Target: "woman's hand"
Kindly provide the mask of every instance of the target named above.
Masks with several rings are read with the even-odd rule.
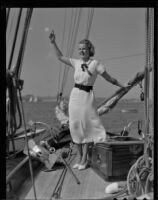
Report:
[[[53,29],[49,36],[51,43],[54,43],[55,41],[55,36],[54,31]]]
[[[126,84],[122,85],[122,89],[123,88],[128,91],[128,89],[132,86],[128,83],[124,83]]]

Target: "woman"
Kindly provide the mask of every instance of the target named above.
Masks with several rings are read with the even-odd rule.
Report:
[[[96,143],[98,142],[102,142],[106,141],[106,132],[103,126],[96,109],[95,104],[95,98],[93,90],[93,86],[97,77],[97,75],[101,75],[104,79],[111,83],[120,87],[126,87],[120,83],[114,78],[109,75],[106,70],[105,66],[97,60],[91,58],[95,55],[95,50],[93,44],[89,40],[85,39],[79,42],[79,46],[78,51],[79,51],[80,59],[76,59],[65,57],[60,50],[56,44],[54,31],[53,30],[49,37],[54,48],[55,53],[58,59],[62,62],[73,68],[74,68],[74,78],[75,84],[71,92],[69,102],[69,126],[72,139],[74,143],[76,143],[78,151],[78,159],[76,163],[72,168],[77,168],[80,170],[87,168],[87,162],[88,144],[92,142]]]

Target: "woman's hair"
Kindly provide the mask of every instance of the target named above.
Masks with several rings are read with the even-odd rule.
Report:
[[[87,39],[84,39],[80,41],[79,44],[83,44],[87,45],[87,46],[89,50],[90,57],[93,57],[95,53],[95,49],[94,46],[91,42],[91,41]]]

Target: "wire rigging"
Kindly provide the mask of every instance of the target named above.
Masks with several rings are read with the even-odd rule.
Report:
[[[25,23],[24,25],[23,34],[21,42],[21,45],[19,50],[19,54],[16,65],[16,69],[15,70],[18,77],[20,77],[20,76],[22,65],[23,60],[24,56],[25,49],[26,45],[26,41],[29,29],[29,27],[32,15],[33,9],[34,8],[28,8],[27,10]]]
[[[7,36],[7,40],[9,40],[12,28],[14,19],[15,17],[15,11],[14,14],[11,18],[11,24],[9,30],[8,36]],[[7,30],[6,33],[7,34]],[[8,18],[8,20],[9,20],[9,19]]]
[[[8,23],[10,12],[10,8],[8,8],[6,15],[6,31],[7,29]]]
[[[136,54],[127,55],[123,56],[113,57],[110,58],[100,59],[100,61],[109,60],[122,59],[122,58],[131,57],[139,56],[143,56],[146,54],[144,53],[138,53]]]
[[[73,29],[73,25],[72,22],[73,24],[74,14],[74,9],[72,9],[71,16],[70,28],[68,40],[67,45],[66,56],[68,56],[68,53],[70,48],[70,44],[72,36]],[[68,70],[65,64],[63,79],[61,88],[61,92],[63,95],[64,85],[65,82],[67,71]],[[76,19],[76,16],[75,17]]]
[[[71,14],[70,29],[67,42],[67,46],[66,55],[67,57],[71,57],[73,53],[77,36],[78,30],[79,30],[79,26],[81,18],[82,9],[80,8],[75,8],[77,9],[72,9]],[[66,83],[68,76],[69,68],[65,65],[64,71],[63,74],[63,80],[62,78],[61,89],[59,85],[60,81],[59,79],[58,86],[58,95],[63,95],[64,90],[66,85]],[[87,22],[85,37],[88,39],[89,36],[92,23],[92,21],[94,13],[94,8],[89,8]],[[64,26],[64,35],[65,33],[66,15],[65,13]],[[59,74],[61,75],[61,68]],[[59,87],[60,89],[60,94],[59,91]],[[57,95],[57,99],[58,101],[58,97]],[[61,63],[60,67],[62,65]],[[63,40],[62,43],[63,45]],[[64,36],[63,37],[64,39]]]
[[[60,62],[59,76],[58,83],[57,97],[57,101],[58,103],[58,99],[59,101],[60,99],[59,100],[60,96],[62,94],[62,90],[60,90],[61,86],[60,83],[61,85],[61,80],[60,79],[62,71],[62,63]],[[63,32],[62,45],[61,46],[62,50],[64,50],[64,46],[65,34],[66,30],[65,32],[66,23],[67,15],[67,10],[65,7],[64,21]]]
[[[87,25],[86,33],[85,38],[88,39],[89,37],[90,32],[92,24],[93,17],[94,13],[94,8],[89,8],[88,16]]]
[[[17,24],[16,25],[15,33],[14,36],[13,43],[12,47],[9,61],[8,68],[10,71],[11,66],[14,53],[16,43],[17,39],[18,32],[21,18],[22,12],[22,8],[19,9]]]
[[[77,9],[75,9],[76,13],[75,11],[75,16],[73,16],[74,14],[74,10],[72,9],[71,18],[72,20],[71,19],[70,29],[70,33],[68,39],[67,50],[66,55],[67,57],[71,57],[73,53],[76,39],[79,26],[81,15],[81,8]],[[63,80],[62,85],[62,87],[61,90],[63,94],[64,90],[66,83],[68,75],[69,69],[68,67],[65,67]]]
[[[144,83],[145,93],[145,137],[144,154],[147,167],[149,164],[148,160],[148,156],[149,156],[147,151],[148,149],[148,145],[149,127],[149,89],[150,81],[149,68],[151,63],[152,55],[153,51],[152,53],[152,28],[153,30],[152,23],[153,17],[152,12],[152,8],[147,8],[146,13],[146,41],[145,48],[146,52],[145,63],[145,79]]]

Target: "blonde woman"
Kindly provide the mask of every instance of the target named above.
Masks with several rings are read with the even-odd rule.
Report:
[[[95,105],[95,97],[93,89],[93,86],[98,75],[100,75],[107,81],[119,87],[126,87],[114,78],[110,76],[106,70],[105,66],[97,60],[92,58],[95,54],[95,50],[93,44],[89,40],[85,39],[80,41],[78,45],[78,50],[80,58],[77,59],[65,57],[60,50],[56,43],[54,31],[53,30],[49,37],[54,49],[55,54],[60,61],[66,64],[74,70],[74,81],[75,83],[70,95],[69,102],[69,124],[70,132],[73,142],[77,145],[78,153],[78,158],[75,165],[72,167],[81,170],[85,169],[87,166],[87,162],[88,144],[92,142],[96,143],[98,142],[102,142],[106,141],[106,131],[97,112]]]

